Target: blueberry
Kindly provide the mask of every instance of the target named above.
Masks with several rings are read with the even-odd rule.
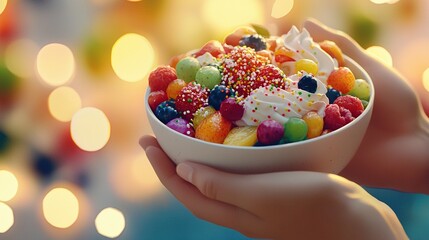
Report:
[[[169,122],[171,120],[180,116],[179,115],[178,111],[175,108],[175,104],[174,100],[167,100],[158,105],[155,111],[155,115],[159,120],[165,124]]]
[[[299,80],[298,84],[298,88],[306,91],[311,93],[315,93],[317,88],[317,82],[315,78],[310,75],[305,75]]]
[[[328,88],[326,95],[328,97],[329,101],[330,104],[332,104],[340,95],[341,97],[341,93],[337,90],[333,88]]]
[[[211,106],[217,110],[219,110],[221,105],[222,101],[226,99],[226,98],[234,95],[234,91],[231,89],[230,89],[223,85],[220,85],[216,86],[211,90],[208,101]]]
[[[254,35],[246,35],[240,39],[239,44],[241,46],[246,46],[255,49],[255,51],[267,50],[267,45],[265,39],[261,35],[257,34],[252,34]]]

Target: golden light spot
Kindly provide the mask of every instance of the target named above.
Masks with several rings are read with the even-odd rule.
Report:
[[[281,18],[287,15],[292,9],[294,4],[294,0],[276,0],[273,5],[271,13],[271,16],[275,18]]]
[[[235,28],[241,25],[246,25],[250,23],[264,23],[263,11],[264,7],[260,1],[254,0],[247,0],[244,5],[242,0],[207,0],[202,2],[203,3],[202,10],[202,16],[207,23],[209,25],[217,31],[222,32],[221,30],[230,30]]]
[[[384,48],[380,46],[372,46],[368,48],[367,47],[366,52],[376,58],[382,62],[386,65],[392,67],[393,65],[393,61],[390,53]]]
[[[0,233],[4,233],[6,232],[13,226],[14,222],[14,215],[12,210],[7,204],[0,202]]]
[[[49,96],[48,100],[48,104],[49,110],[53,117],[58,120],[63,122],[67,122],[71,120],[73,116],[73,114],[81,108],[81,99],[79,95],[73,88],[69,87],[62,86],[55,89]]]
[[[0,0],[0,14],[4,11],[7,5],[7,0]]]
[[[398,2],[400,0],[369,0],[372,2],[376,4],[393,4]]]
[[[79,213],[79,204],[78,200],[74,194],[70,190],[63,188],[54,188],[44,197],[43,202],[43,212],[44,216],[48,223],[55,227],[60,228],[67,228],[74,224],[78,217]]]
[[[48,84],[54,86],[58,86],[63,84],[69,81],[72,77],[74,73],[75,67],[75,62],[73,54],[71,50],[67,46],[57,43],[53,43],[45,46],[40,50],[37,56],[36,64],[38,73],[42,80]]]
[[[159,196],[159,194],[163,189],[162,185],[149,162],[146,155],[144,153],[128,157],[119,161],[115,161],[110,170],[110,181],[113,188],[117,194],[128,201],[141,202],[145,200],[149,200]]]
[[[28,39],[21,39],[14,41],[7,46],[4,53],[5,63],[8,69],[13,73],[18,76],[23,78],[27,78],[31,76],[34,70],[34,64],[36,57],[38,49],[36,44],[32,41]]]
[[[132,82],[136,82],[142,80],[149,72],[154,62],[154,51],[152,46],[148,40],[144,37],[138,34],[134,33],[128,33],[119,38],[115,43],[112,48],[111,57],[111,64],[114,71],[119,78],[125,81]]]
[[[124,216],[122,212],[114,208],[105,208],[98,214],[95,220],[95,225],[97,230],[100,235],[110,238],[115,238],[119,236],[123,231],[125,227],[126,222]]]
[[[423,73],[423,78],[422,78],[424,89],[425,87],[425,90],[429,92],[429,68],[427,68]]]
[[[110,123],[106,115],[100,110],[96,108],[91,107],[87,107],[79,110],[73,115],[71,122],[71,135],[74,142],[82,149],[86,151],[95,151],[99,150],[104,147],[107,143],[110,137]]]
[[[0,170],[0,201],[2,201],[6,202],[14,198],[18,190],[18,181],[14,174],[8,171],[4,170]]]

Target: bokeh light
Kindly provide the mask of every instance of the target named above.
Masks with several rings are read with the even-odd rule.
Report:
[[[78,217],[79,213],[79,204],[78,200],[74,194],[69,190],[65,188],[54,188],[44,197],[43,202],[43,212],[44,216],[48,223],[55,227],[60,228],[67,228],[74,224]]]
[[[111,56],[111,61],[112,67],[117,76],[121,79],[125,81],[132,82],[136,82],[144,79],[144,78],[148,73],[152,66],[154,62],[154,51],[152,46],[148,40],[144,37],[138,34],[134,33],[128,33],[119,38],[113,46]]]
[[[2,201],[6,202],[14,198],[18,190],[18,181],[15,175],[12,173],[8,171],[4,170],[0,170],[0,201]],[[1,214],[0,217],[1,219]]]
[[[74,89],[70,87],[63,86],[55,89],[49,96],[48,100],[48,104],[49,110],[53,117],[58,120],[63,122],[67,122],[71,120],[73,116],[73,114],[81,108],[81,99],[78,93]]]
[[[230,30],[235,28],[240,25],[247,25],[251,23],[261,24],[264,20],[263,13],[264,7],[260,1],[255,0],[251,0],[245,1],[245,5],[242,0],[207,0],[202,2],[203,3],[202,10],[202,15],[205,20],[213,29],[217,31],[222,32],[221,30]]]
[[[124,199],[131,201],[140,203],[146,200],[151,200],[156,197],[158,197],[164,188],[149,162],[145,153],[141,153],[114,162],[110,169],[110,178],[111,184],[117,194]]]
[[[7,204],[0,202],[0,233],[4,233],[6,232],[13,226],[14,222],[14,216],[13,211]]]
[[[123,231],[125,227],[126,222],[124,216],[122,212],[114,208],[105,208],[98,214],[95,220],[95,225],[97,230],[100,235],[110,238],[115,238],[119,236]]]
[[[429,92],[429,68],[427,68],[423,73],[423,78],[422,78],[424,89],[425,87],[425,90]]]
[[[4,53],[5,63],[9,70],[16,75],[23,78],[28,78],[33,74],[35,61],[38,49],[37,45],[32,41],[28,39],[20,39],[14,41],[7,46]]]
[[[369,0],[372,2],[376,4],[393,4],[399,2],[399,0]]]
[[[71,135],[73,140],[80,149],[87,151],[95,151],[99,150],[104,147],[107,143],[110,137],[110,124],[109,120],[105,114],[100,110],[96,108],[92,107],[88,107],[78,110],[73,116],[71,122]]]
[[[39,52],[37,56],[36,67],[37,65],[37,71],[42,80],[48,84],[54,86],[58,86],[64,84],[69,81],[72,77],[74,73],[75,69],[75,62],[73,54],[71,50],[66,46],[62,44],[56,43],[52,43],[43,47]]]
[[[0,14],[3,12],[6,7],[7,3],[7,0],[0,0]]]
[[[384,48],[380,46],[372,46],[366,49],[367,53],[376,58],[382,62],[386,65],[391,67],[393,66],[393,62],[391,54]]]
[[[273,5],[271,13],[271,16],[275,18],[281,18],[287,15],[292,9],[294,4],[294,0],[276,0]]]

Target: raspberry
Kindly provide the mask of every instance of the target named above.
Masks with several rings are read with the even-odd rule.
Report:
[[[339,106],[349,110],[354,118],[357,118],[364,110],[363,104],[359,98],[349,95],[344,95],[346,96],[341,96],[337,98],[334,102],[334,104],[336,104]]]
[[[258,69],[257,74],[257,76],[253,85],[252,90],[259,88],[259,87],[272,86],[283,89],[285,89],[285,81],[284,81],[286,77],[282,70],[275,66],[271,64],[267,64],[267,65],[262,66]]]
[[[191,82],[180,91],[176,99],[176,108],[184,119],[190,121],[197,110],[208,105],[208,91],[199,84],[194,83],[196,82]]]
[[[260,61],[254,49],[247,47],[235,46],[229,54],[225,54],[221,59],[222,82],[225,86],[233,88],[237,92],[237,96],[247,97],[253,89],[252,88],[253,83],[256,78],[256,71],[259,67],[263,65],[264,63]]]
[[[149,84],[151,91],[156,91],[161,90],[166,91],[168,84],[172,81],[176,79],[177,79],[176,70],[173,68],[169,66],[160,66],[151,72],[148,78]]]
[[[335,130],[347,124],[355,119],[352,115],[350,111],[348,109],[341,107],[336,104],[329,104],[325,109],[324,125],[324,129]]]

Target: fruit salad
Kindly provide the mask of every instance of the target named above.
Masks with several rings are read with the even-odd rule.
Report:
[[[214,143],[239,146],[262,146],[284,144],[312,139],[343,127],[356,119],[364,110],[371,96],[369,83],[364,79],[356,79],[352,71],[346,66],[341,49],[332,41],[314,42],[308,31],[293,27],[286,34],[279,36],[262,36],[250,27],[240,27],[226,37],[223,41],[211,40],[198,49],[173,57],[168,65],[159,66],[151,72],[148,79],[150,90],[147,103],[157,118],[169,128],[187,136]]]

